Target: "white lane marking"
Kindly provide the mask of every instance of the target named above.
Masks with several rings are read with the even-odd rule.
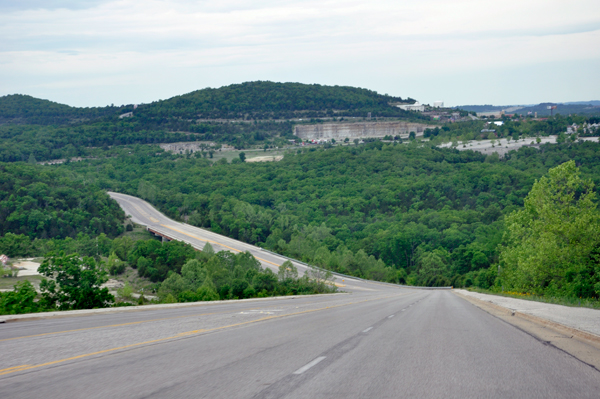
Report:
[[[407,309],[403,309],[400,311],[405,311]]]
[[[394,315],[390,315],[390,316],[387,317],[390,318],[394,317]]]
[[[319,363],[327,357],[323,356],[315,359],[309,363],[292,373],[298,375],[303,373]]]
[[[361,332],[365,333],[371,330],[373,327],[370,327],[366,329]]]

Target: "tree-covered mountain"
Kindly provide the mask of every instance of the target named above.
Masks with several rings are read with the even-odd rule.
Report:
[[[300,117],[347,116],[365,117],[369,111],[374,116],[407,116],[408,113],[389,103],[407,102],[414,103],[413,99],[383,95],[371,90],[346,86],[329,86],[314,84],[288,83],[279,83],[267,81],[258,81],[226,86],[216,89],[208,88],[139,107],[138,114],[148,117],[176,117],[190,119],[288,119]]]
[[[561,115],[568,115],[572,114],[587,115],[600,114],[600,106],[591,104],[570,104],[542,103],[537,105],[522,108],[515,111],[515,113],[522,115],[526,115],[529,113],[536,114],[539,116],[547,116],[560,114]],[[553,109],[548,109],[548,107],[557,107]]]
[[[59,125],[92,120],[104,117],[117,115],[123,108],[114,106],[87,108],[72,107],[67,105],[33,97],[28,95],[15,94],[0,97],[0,124],[28,124],[51,125]]]
[[[79,108],[18,94],[0,97],[0,161],[11,162],[32,159],[39,161],[93,155],[93,148],[129,144],[142,144],[181,141],[214,141],[242,148],[254,145],[282,145],[291,137],[295,123],[319,123],[321,118],[368,117],[388,117],[424,120],[428,118],[401,110],[392,104],[399,102],[414,102],[414,100],[379,94],[370,90],[351,87],[312,85],[296,83],[279,83],[258,81],[227,86],[215,89],[204,89],[149,104],[87,108]]]

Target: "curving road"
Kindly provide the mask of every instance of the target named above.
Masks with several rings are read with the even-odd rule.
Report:
[[[249,252],[260,261],[263,267],[272,269],[276,274],[280,265],[288,259],[282,256],[252,245],[210,231],[172,220],[158,211],[151,205],[142,199],[121,193],[109,192],[108,194],[119,203],[127,215],[130,215],[133,222],[145,226],[151,231],[167,238],[186,242],[195,248],[201,250],[207,242],[210,242],[216,252],[223,250],[237,252]],[[362,291],[376,289],[383,284],[354,278],[335,275],[334,280],[335,284],[345,291]],[[308,268],[305,264],[292,260],[293,264],[297,267],[300,275],[304,274]]]
[[[149,306],[140,308],[117,308],[99,313],[80,314],[66,313],[64,317],[40,317],[0,324],[0,396],[4,398],[399,398],[597,398],[600,391],[600,371],[576,357],[479,308],[448,290],[418,290],[356,280],[348,283],[349,293],[327,295]],[[180,230],[199,239],[211,239],[238,250],[247,250],[240,244],[185,228],[157,215],[137,201],[120,202],[137,223],[144,222],[144,217],[157,219],[151,227]],[[276,263],[282,259],[267,257],[255,251],[264,261]]]

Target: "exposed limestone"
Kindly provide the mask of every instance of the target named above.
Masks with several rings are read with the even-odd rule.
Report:
[[[296,125],[294,132],[296,136],[304,140],[324,140],[352,138],[362,138],[392,136],[408,136],[410,132],[421,133],[427,128],[435,128],[432,126],[418,123],[402,122],[374,122],[352,123],[335,123],[307,125]]]

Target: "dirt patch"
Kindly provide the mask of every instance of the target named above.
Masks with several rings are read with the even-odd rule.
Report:
[[[22,259],[12,265],[19,270],[18,276],[30,276],[39,275],[38,270],[40,264],[39,262],[35,262],[31,259]]]
[[[245,162],[272,162],[279,161],[283,159],[283,156],[279,155],[281,156],[263,156],[251,158],[247,158]]]

